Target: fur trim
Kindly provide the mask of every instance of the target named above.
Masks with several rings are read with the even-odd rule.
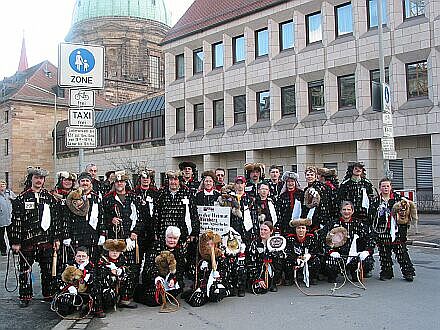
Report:
[[[318,168],[317,173],[321,176],[327,178],[333,177],[337,177],[337,173],[336,169],[332,168],[333,169],[323,168]]]
[[[332,248],[335,248],[343,246],[346,242],[348,238],[348,232],[346,228],[342,227],[336,227],[331,230],[331,231],[327,233],[326,240],[326,244]]]
[[[260,171],[261,174],[264,174],[265,170],[265,165],[261,163],[246,163],[244,167],[245,171],[250,172],[256,170]]]
[[[129,180],[129,176],[126,172],[125,170],[121,170],[119,171],[115,171],[115,181],[127,181]]]
[[[227,185],[223,187],[222,188],[222,193],[218,198],[218,202],[220,206],[227,207],[231,207],[231,211],[233,215],[237,216],[238,218],[242,218],[242,213],[238,201],[234,195],[233,194],[233,185]]]
[[[418,216],[416,204],[412,201],[405,198],[401,198],[403,199],[399,202],[394,204],[393,209],[393,213],[395,214],[396,218],[398,224],[408,224],[411,222],[416,222],[416,224],[418,220]]]
[[[112,239],[107,239],[104,244],[103,246],[104,250],[109,251],[124,252],[126,248],[126,243],[124,240]]]
[[[196,164],[192,162],[188,161],[184,161],[180,163],[179,164],[178,166],[180,171],[182,171],[187,167],[191,167],[193,169],[193,173],[196,169]]]
[[[282,176],[282,181],[284,181],[284,182],[288,179],[292,179],[296,181],[300,180],[299,179],[299,175],[296,173],[292,171],[285,171]]]
[[[289,221],[289,225],[290,227],[305,226],[311,226],[312,222],[312,220],[307,218],[305,219],[294,219]]]
[[[146,178],[148,177],[153,178],[155,177],[155,170],[151,169],[144,169],[146,170],[142,170],[139,172],[139,176]]]
[[[66,171],[62,171],[57,173],[57,176],[60,180],[61,178],[65,179],[69,179],[75,181],[77,180],[77,175],[74,173]]]
[[[166,172],[166,176],[168,179],[173,178],[179,178],[181,176],[181,172],[180,171],[176,171],[170,170]]]
[[[215,182],[217,179],[217,178],[214,171],[211,170],[207,170],[202,173],[202,180],[204,180],[207,176],[211,177]]]
[[[165,277],[169,274],[175,274],[176,272],[176,265],[177,263],[175,258],[173,254],[169,251],[161,251],[159,255],[155,257],[155,263],[158,269],[159,273],[160,276]]]
[[[210,261],[211,259],[211,249],[209,245],[209,241],[212,241],[214,244],[214,252],[216,257],[220,257],[222,254],[220,247],[222,240],[220,236],[216,232],[215,234],[212,230],[208,230],[200,236],[199,243],[199,250],[201,257],[205,260]]]

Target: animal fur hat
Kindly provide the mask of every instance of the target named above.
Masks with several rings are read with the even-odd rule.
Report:
[[[127,181],[129,180],[129,176],[126,172],[125,170],[121,170],[119,171],[115,171],[115,181]]]
[[[140,171],[138,172],[140,173],[138,173],[140,177],[148,178],[149,177],[153,179],[155,178],[155,170],[151,169],[145,169]]]
[[[27,174],[30,175],[35,175],[45,177],[49,175],[49,171],[48,171],[44,169],[39,167],[34,167],[31,166],[27,167]]]
[[[235,197],[234,186],[233,184],[229,184],[222,187],[222,191],[220,196],[219,196],[217,202],[218,200],[219,205],[225,207],[231,207],[231,211],[233,215],[237,216],[238,218],[242,218],[242,213],[237,198]]]
[[[214,244],[214,251],[215,257],[220,257],[222,254],[222,250],[221,252],[220,246],[222,242],[221,236],[211,230],[208,230],[200,236],[199,243],[199,250],[201,257],[205,260],[210,261],[211,259],[211,249],[209,245],[209,241],[212,241]]]
[[[320,168],[318,168],[317,173],[321,176],[325,178],[337,177],[337,173],[336,169]]]
[[[57,173],[57,177],[60,179],[69,179],[73,181],[76,181],[77,179],[77,175],[75,173],[66,171],[62,171]]]
[[[312,220],[307,218],[305,219],[294,219],[289,221],[289,225],[290,227],[305,226],[311,226],[312,222]]]
[[[397,203],[395,203],[392,210],[395,215],[396,219],[399,224],[407,224],[411,222],[417,222],[418,220],[418,216],[416,204],[412,201],[405,198],[401,198],[403,199]]]
[[[310,188],[306,190],[304,194],[304,203],[309,209],[317,206],[320,204],[321,198],[319,193],[315,188],[316,194],[314,197],[310,191]]]
[[[188,161],[184,161],[178,164],[180,165],[178,166],[181,171],[182,171],[187,167],[191,167],[193,171],[193,173],[196,169],[196,164],[192,162]]]
[[[326,244],[332,248],[339,247],[343,246],[346,242],[348,238],[348,233],[347,229],[341,226],[342,227],[337,227],[332,229],[328,233],[326,237]]]
[[[259,171],[262,176],[264,175],[265,169],[265,165],[261,163],[246,163],[244,167],[244,168],[248,175],[249,174],[253,171]]]
[[[89,201],[87,198],[83,198],[83,191],[80,187],[78,189],[71,191],[68,195],[66,199],[66,204],[70,211],[75,214],[79,216],[85,216],[88,214],[89,208]],[[72,202],[76,201],[81,200],[83,201],[82,205],[76,205]]]
[[[168,179],[173,178],[179,178],[181,176],[181,172],[180,171],[176,171],[170,170],[166,172],[166,176]]]
[[[160,276],[165,277],[169,274],[175,274],[176,272],[176,265],[177,263],[175,258],[173,254],[169,251],[161,251],[159,255],[155,257],[155,263],[158,269],[159,273]]]
[[[124,252],[126,248],[126,243],[124,240],[112,239],[107,239],[104,244],[103,246],[104,250],[109,251]]]

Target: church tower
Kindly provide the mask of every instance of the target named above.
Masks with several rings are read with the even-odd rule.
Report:
[[[105,88],[100,93],[105,99],[114,104],[126,103],[134,99],[153,96],[162,93],[164,89],[164,56],[159,44],[170,28],[170,17],[163,0],[77,0],[73,12],[71,28],[66,38],[68,42],[105,46]]]

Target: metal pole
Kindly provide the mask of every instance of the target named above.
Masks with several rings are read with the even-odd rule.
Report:
[[[83,172],[85,170],[84,167],[84,150],[85,149],[81,148],[80,147],[78,156],[79,166],[79,173]]]
[[[383,15],[382,10],[382,0],[377,0],[378,25],[378,29],[379,51],[379,65],[380,77],[381,97],[383,93],[383,85],[385,82],[385,65],[384,60],[383,37],[383,28],[382,24],[383,18],[382,20]],[[383,161],[383,169],[385,177],[389,176],[389,160],[385,159]],[[382,113],[384,110],[384,105],[381,101],[381,107]]]
[[[57,163],[57,96],[58,95],[54,94],[54,132],[53,137],[54,135],[53,148],[54,150],[53,155],[53,159],[54,177],[54,185],[56,184],[57,180],[56,161]]]

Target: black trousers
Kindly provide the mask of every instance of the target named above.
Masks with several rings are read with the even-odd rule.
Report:
[[[7,243],[6,245],[5,234],[7,226],[3,226],[5,227],[0,227],[0,252],[2,253],[6,253],[8,248]]]

